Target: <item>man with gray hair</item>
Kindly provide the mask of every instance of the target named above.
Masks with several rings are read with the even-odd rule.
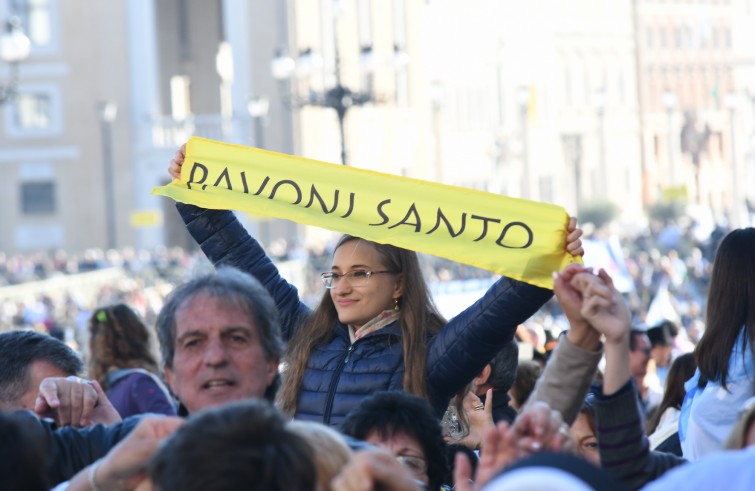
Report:
[[[169,386],[188,413],[232,401],[250,398],[264,398],[273,402],[280,379],[278,367],[283,350],[278,311],[272,298],[264,287],[253,277],[236,269],[225,267],[212,274],[198,278],[176,288],[169,296],[158,316],[156,324],[165,375]]]
[[[283,348],[277,309],[272,298],[265,288],[252,276],[232,268],[219,268],[216,272],[194,279],[172,290],[159,314],[156,325],[166,378],[169,386],[181,403],[183,415],[230,402],[247,399],[266,399],[272,402],[279,380],[278,367]],[[66,480],[102,457],[129,433],[140,420],[138,415],[109,426],[98,425],[84,429],[66,428],[54,429],[44,422],[26,420],[27,424],[42,426],[52,450],[48,456],[49,477],[52,485]],[[72,381],[59,378],[58,390]]]

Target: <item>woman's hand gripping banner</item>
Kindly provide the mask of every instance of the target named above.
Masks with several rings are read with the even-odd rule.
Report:
[[[563,208],[554,205],[507,197],[485,192],[381,173],[200,138],[192,137],[187,144],[181,179],[154,189],[152,193],[207,208],[237,210],[268,217],[286,219],[446,258],[487,270],[545,288],[553,288],[552,273],[578,260],[565,251],[566,228],[570,217]]]

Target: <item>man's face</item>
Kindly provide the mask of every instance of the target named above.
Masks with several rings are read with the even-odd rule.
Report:
[[[258,330],[252,318],[231,303],[200,292],[187,301],[176,311],[176,325],[175,350],[172,367],[165,367],[166,378],[174,393],[191,413],[232,401],[250,398],[263,398],[267,387],[271,385],[277,373],[278,359],[267,360],[260,342]]]
[[[28,368],[29,382],[23,395],[14,402],[7,404],[0,402],[0,408],[7,410],[12,410],[27,409],[33,411],[40,383],[47,377],[64,377],[75,374],[65,372],[44,360],[35,360]]]
[[[647,336],[643,334],[632,334],[635,339],[635,345],[634,349],[630,351],[629,360],[631,374],[636,378],[645,376],[647,372],[647,366],[650,358],[651,350],[650,342]]]

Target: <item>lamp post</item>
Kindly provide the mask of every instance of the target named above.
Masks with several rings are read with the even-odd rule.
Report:
[[[582,203],[581,171],[582,151],[582,135],[575,134],[569,135],[562,135],[562,142],[565,158],[568,163],[572,168],[574,173],[575,191],[575,201],[577,211],[579,211]]]
[[[215,59],[216,65],[216,71],[221,80],[220,89],[220,108],[222,120],[221,127],[223,137],[226,138],[231,134],[232,130],[233,103],[232,88],[234,77],[234,69],[232,48],[229,42],[224,41],[219,44]]]
[[[365,105],[377,101],[371,92],[357,92],[343,85],[341,77],[340,55],[338,46],[337,29],[334,28],[334,62],[335,82],[334,86],[321,92],[317,92],[310,89],[306,98],[300,99],[292,96],[291,103],[294,107],[313,106],[330,108],[336,111],[339,128],[341,164],[347,165],[347,153],[345,137],[345,119],[347,114],[352,107]],[[280,81],[290,81],[295,72],[306,75],[311,71],[313,56],[311,49],[306,49],[300,54],[298,62],[283,52],[279,52],[271,63],[272,76]],[[362,47],[362,59],[371,62],[371,57],[364,55],[371,52],[371,47]],[[372,65],[365,65],[364,70],[370,70]]]
[[[737,173],[737,162],[735,136],[735,113],[738,100],[736,93],[730,92],[724,95],[724,104],[727,108],[729,112],[730,140],[731,166],[731,177],[732,181],[731,200],[731,224],[732,228],[739,227],[739,189]]]
[[[593,104],[596,112],[596,116],[598,123],[599,168],[599,186],[602,187],[602,195],[607,198],[609,196],[608,191],[607,165],[605,147],[605,120],[606,92],[602,87],[593,92]]]
[[[249,99],[247,106],[247,109],[253,125],[253,145],[259,148],[265,148],[264,135],[264,127],[269,109],[269,100],[265,97],[254,96]]]
[[[115,203],[113,176],[113,168],[112,129],[113,123],[117,115],[117,104],[113,101],[105,101],[99,103],[98,111],[100,119],[102,132],[102,147],[104,171],[105,209],[106,238],[107,248],[112,249],[117,246]]]
[[[17,17],[13,17],[6,22],[6,30],[0,38],[0,61],[10,66],[10,76],[7,85],[0,85],[0,104],[3,104],[11,100],[15,95],[18,82],[18,64],[28,58],[30,53],[31,43],[29,39],[22,31],[20,21]]]
[[[440,183],[443,179],[442,139],[441,134],[441,111],[444,103],[445,95],[443,85],[438,81],[433,81],[430,86],[428,91],[432,108],[433,137],[434,145],[435,180]]]
[[[676,180],[674,150],[673,118],[673,112],[677,104],[677,97],[676,93],[670,90],[666,90],[663,94],[662,99],[666,112],[667,117],[668,151],[668,160],[670,181],[670,185],[673,186],[676,184]]]
[[[529,156],[528,133],[528,124],[527,120],[531,94],[529,86],[519,86],[516,91],[516,99],[518,104],[521,129],[522,156],[521,197],[525,199],[529,199]]]
[[[696,200],[698,205],[702,204],[703,198],[702,184],[700,178],[701,155],[707,151],[708,142],[711,134],[709,126],[705,124],[703,129],[698,128],[697,115],[692,111],[684,111],[684,121],[681,131],[681,151],[689,155],[693,165],[696,191]]]

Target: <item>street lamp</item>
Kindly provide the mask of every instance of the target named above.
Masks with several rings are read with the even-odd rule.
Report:
[[[582,203],[581,171],[582,155],[582,135],[578,134],[566,134],[562,136],[562,143],[565,159],[572,169],[574,173],[576,210],[579,211]]]
[[[445,94],[443,86],[440,81],[435,80],[431,83],[429,87],[428,93],[432,107],[432,113],[434,148],[435,174],[435,180],[440,183],[443,179],[442,139],[441,130],[441,113],[445,98]]]
[[[335,42],[334,47],[334,60],[335,82],[334,86],[321,92],[317,92],[310,89],[306,98],[300,98],[293,97],[290,101],[291,105],[296,107],[313,106],[324,107],[334,109],[338,118],[341,153],[341,163],[346,166],[347,158],[345,135],[345,116],[352,107],[365,105],[376,101],[375,96],[370,92],[355,92],[342,84],[341,75],[340,58],[337,35],[337,29],[334,29]],[[271,70],[274,78],[281,81],[289,81],[295,75],[310,75],[314,55],[309,47],[301,53],[298,60],[295,60],[280,50],[271,63]],[[372,60],[371,53],[371,47],[362,47],[362,60],[370,61],[363,68],[371,71]]]
[[[705,123],[704,128],[700,129],[698,124],[696,114],[692,111],[684,111],[684,121],[681,131],[681,151],[689,155],[693,165],[696,191],[696,198],[697,204],[702,204],[702,186],[700,178],[701,155],[707,151],[708,143],[711,133],[709,126]]]
[[[224,41],[219,44],[215,59],[216,65],[216,71],[221,80],[220,89],[220,109],[222,120],[221,127],[222,133],[226,138],[231,132],[231,121],[233,114],[233,103],[232,88],[234,77],[234,68],[232,47],[229,42]]]
[[[592,100],[598,122],[599,163],[599,174],[600,178],[599,185],[602,189],[602,195],[607,198],[608,196],[608,188],[607,167],[605,147],[605,109],[607,101],[606,92],[602,87],[593,92]]]
[[[528,134],[528,127],[527,120],[531,94],[529,86],[519,86],[516,91],[516,98],[519,110],[521,129],[522,158],[521,197],[525,199],[529,199],[529,157]]]
[[[115,196],[113,176],[114,172],[113,167],[113,140],[112,129],[113,123],[117,115],[117,105],[115,101],[105,101],[99,103],[98,110],[102,132],[102,147],[104,172],[105,208],[106,241],[108,249],[114,249],[117,245],[116,229]]]
[[[663,104],[666,110],[667,117],[668,149],[668,161],[670,176],[670,185],[674,186],[676,183],[675,165],[674,152],[674,142],[675,140],[673,132],[673,111],[677,104],[677,97],[676,93],[670,90],[666,90],[663,94],[662,99]]]
[[[735,113],[738,102],[737,93],[729,92],[724,95],[724,105],[729,109],[730,139],[731,143],[730,147],[731,159],[732,196],[731,207],[731,227],[739,227],[739,189],[737,173],[737,163],[735,137]]]
[[[253,96],[248,100],[247,109],[253,125],[253,144],[258,148],[264,148],[264,127],[269,108],[269,100],[265,97]]]
[[[10,65],[10,76],[7,85],[0,85],[0,104],[10,101],[15,95],[18,82],[18,64],[28,58],[30,53],[31,43],[29,39],[22,31],[20,21],[17,17],[13,17],[6,22],[6,31],[0,38],[0,61]]]

